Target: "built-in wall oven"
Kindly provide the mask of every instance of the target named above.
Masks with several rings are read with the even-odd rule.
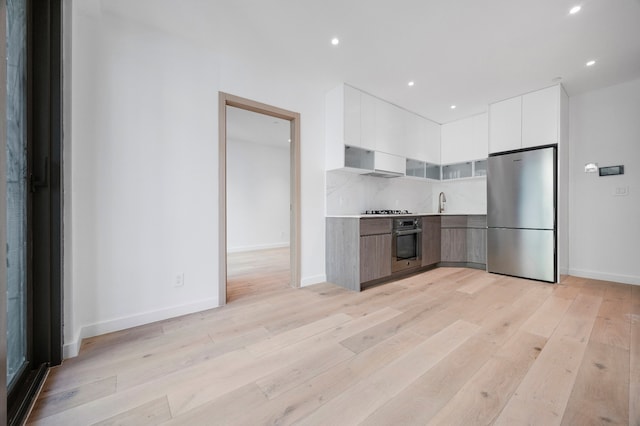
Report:
[[[392,240],[392,272],[396,272],[421,266],[421,257],[422,235],[421,222],[419,218],[411,217],[404,217],[393,219]]]

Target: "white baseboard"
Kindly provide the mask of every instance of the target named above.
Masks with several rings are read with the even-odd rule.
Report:
[[[301,287],[305,287],[311,285],[326,282],[326,275],[324,274],[320,274],[322,275],[319,275],[308,277],[301,278]]]
[[[585,278],[629,284],[636,285],[640,285],[640,276],[635,276],[616,274],[593,271],[579,269],[569,268],[569,275]]]
[[[290,243],[288,241],[286,242],[277,243],[269,244],[255,245],[251,246],[233,247],[227,249],[227,253],[236,253],[252,251],[272,249],[289,247]]]
[[[65,344],[63,348],[63,355],[65,359],[77,356],[83,339],[126,329],[180,316],[215,308],[220,306],[217,299],[208,299],[194,303],[170,307],[163,309],[134,315],[82,326],[79,335],[75,337],[74,341]]]
[[[75,336],[73,341],[69,343],[65,343],[63,346],[63,359],[66,359],[76,357],[79,353],[79,351],[82,340],[79,333]]]

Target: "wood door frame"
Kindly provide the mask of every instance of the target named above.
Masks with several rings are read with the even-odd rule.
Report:
[[[300,202],[301,187],[300,180],[300,115],[301,114],[219,91],[218,117],[219,153],[219,218],[218,222],[219,236],[219,302],[221,306],[226,304],[227,296],[226,288],[227,284],[227,190],[226,159],[227,146],[226,131],[226,107],[230,106],[286,120],[291,123],[290,130],[291,141],[290,146],[290,285],[295,288],[299,288],[301,283],[300,274],[300,243],[301,239]]]

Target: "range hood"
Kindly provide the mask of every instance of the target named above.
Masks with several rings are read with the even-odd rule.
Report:
[[[404,157],[394,155],[376,151],[375,154],[373,171],[365,174],[365,175],[369,176],[387,178],[393,178],[403,176],[405,175],[406,165],[406,161]]]
[[[400,156],[372,150],[355,147],[345,146],[345,168],[352,170],[365,176],[369,176],[385,178],[392,178],[405,176],[406,168],[406,159]]]
[[[368,176],[384,178],[394,178],[404,176],[404,173],[394,172],[377,169],[373,171],[368,173],[363,174],[364,176]]]

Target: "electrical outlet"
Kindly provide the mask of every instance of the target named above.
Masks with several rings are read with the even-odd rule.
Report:
[[[178,273],[175,278],[175,282],[174,286],[177,287],[183,287],[184,285],[184,273]]]
[[[629,187],[627,186],[625,187],[615,187],[613,195],[616,196],[628,196],[629,194]]]

